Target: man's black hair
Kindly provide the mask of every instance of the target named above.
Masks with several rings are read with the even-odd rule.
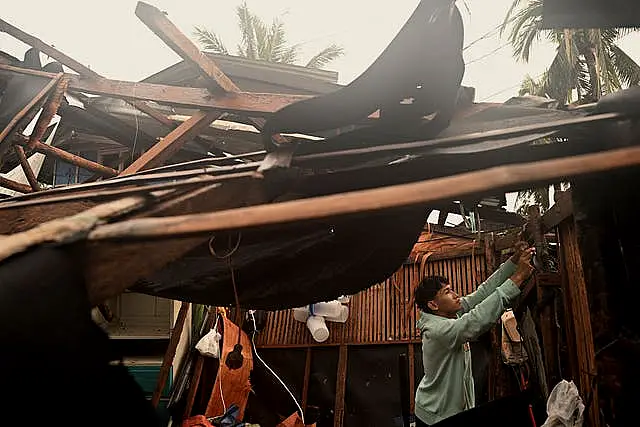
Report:
[[[416,304],[420,310],[431,314],[432,310],[427,306],[428,302],[434,299],[437,293],[441,288],[449,283],[448,279],[443,276],[434,275],[423,278],[416,289],[414,297]]]

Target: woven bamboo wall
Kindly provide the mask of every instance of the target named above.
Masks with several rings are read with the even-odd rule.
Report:
[[[314,342],[304,323],[293,320],[292,309],[269,313],[265,328],[256,338],[256,346],[261,347],[296,347],[321,346],[345,344],[385,344],[417,341],[419,337],[415,329],[417,311],[411,301],[411,290],[421,279],[418,264],[409,264],[404,266],[389,279],[353,296],[349,304],[349,319],[345,325],[327,322],[330,333],[328,340],[322,343]],[[426,262],[423,275],[442,275],[448,277],[455,290],[462,295],[470,293],[486,276],[485,260],[484,255],[475,255]]]

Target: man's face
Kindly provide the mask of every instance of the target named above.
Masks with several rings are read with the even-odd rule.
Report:
[[[432,301],[432,302],[435,307],[435,311],[447,316],[455,316],[456,313],[462,309],[460,298],[454,290],[447,284],[442,287],[438,292]]]

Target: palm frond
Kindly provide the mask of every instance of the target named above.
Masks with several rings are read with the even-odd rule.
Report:
[[[616,72],[619,77],[621,85],[628,86],[636,85],[640,84],[640,66],[617,45],[613,45],[610,49],[610,57],[613,67],[615,67]]]
[[[539,40],[541,35],[545,33],[542,27],[542,0],[530,0],[525,7],[518,10],[512,19],[511,30],[508,38],[509,42],[513,47],[513,55],[521,61],[528,62],[534,42]]]
[[[194,31],[194,35],[198,42],[201,46],[203,50],[208,51],[219,54],[228,55],[228,51],[224,44],[218,36],[214,33],[204,28],[195,27]]]
[[[256,59],[257,55],[256,36],[254,26],[254,18],[245,1],[237,7],[236,11],[238,20],[238,24],[241,31],[241,42],[238,48],[238,53],[250,59]]]
[[[327,64],[344,55],[344,49],[336,44],[333,44],[323,49],[315,55],[307,62],[306,67],[318,69],[322,68],[327,65]]]

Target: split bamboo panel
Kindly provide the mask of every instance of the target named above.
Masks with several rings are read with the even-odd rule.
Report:
[[[487,277],[484,254],[473,256],[464,256],[427,262],[421,275],[418,263],[405,264],[393,275],[383,282],[375,285],[353,296],[349,303],[349,318],[345,324],[327,322],[330,334],[329,338],[323,343],[315,342],[304,324],[293,319],[293,310],[285,310],[268,313],[265,329],[256,336],[256,346],[263,348],[283,348],[321,346],[340,346],[344,332],[344,343],[350,345],[393,344],[420,341],[415,327],[418,311],[412,302],[413,290],[424,275],[441,275],[448,278],[456,292],[463,295],[473,292],[478,284]]]

